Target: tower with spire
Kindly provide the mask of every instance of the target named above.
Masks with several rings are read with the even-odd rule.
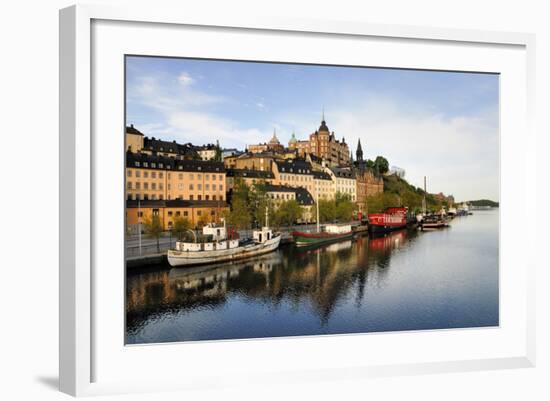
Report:
[[[359,138],[356,153],[356,160],[359,162],[363,161],[363,153],[360,140]]]

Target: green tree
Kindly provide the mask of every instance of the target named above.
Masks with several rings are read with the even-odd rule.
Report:
[[[147,236],[151,238],[155,238],[157,247],[157,253],[160,253],[160,247],[159,240],[164,230],[162,222],[160,216],[157,214],[150,217],[146,218],[144,224],[144,229]]]
[[[335,210],[334,214],[336,219],[342,222],[349,222],[352,218],[354,206],[351,200],[351,195],[338,192],[335,198]]]
[[[374,162],[374,166],[375,170],[379,172],[380,174],[384,174],[389,171],[389,163],[387,159],[382,156],[377,156]]]
[[[178,239],[180,241],[182,241],[184,236],[191,228],[191,222],[186,218],[184,218],[180,216],[177,216],[174,218],[172,230],[174,234]]]
[[[318,201],[319,207],[319,217],[320,223],[333,222],[336,217],[336,205],[334,200],[321,199]]]
[[[285,226],[289,226],[293,225],[296,221],[302,217],[303,212],[301,207],[296,200],[287,200],[289,201],[282,202],[277,209],[274,214],[274,219],[278,226],[284,225]]]

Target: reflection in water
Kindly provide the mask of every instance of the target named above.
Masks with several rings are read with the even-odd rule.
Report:
[[[253,260],[202,267],[169,269],[129,275],[127,280],[127,341],[133,343],[312,334],[357,332],[419,328],[465,327],[459,324],[440,324],[439,308],[436,318],[429,322],[417,322],[416,326],[406,319],[400,322],[395,320],[410,307],[405,304],[419,297],[418,286],[410,288],[406,279],[413,267],[410,257],[411,251],[417,247],[417,239],[432,240],[414,232],[402,230],[383,237],[371,238],[365,236],[314,248],[307,249],[285,246],[275,252]],[[423,313],[433,312],[433,306],[429,306]],[[422,280],[423,272],[412,275]],[[426,300],[422,298],[417,306],[421,307]],[[401,313],[396,307],[405,306]],[[428,233],[443,236],[447,233]],[[416,260],[422,265],[426,260]]]

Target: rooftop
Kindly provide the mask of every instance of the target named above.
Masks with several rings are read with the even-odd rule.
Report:
[[[184,171],[218,172],[225,172],[225,168],[222,162],[196,160],[181,160],[159,155],[150,155],[142,153],[138,153],[126,152],[126,167],[143,168],[167,170]]]

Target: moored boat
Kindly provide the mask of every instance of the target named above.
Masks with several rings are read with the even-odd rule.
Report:
[[[448,226],[448,224],[446,220],[442,216],[436,215],[430,215],[424,217],[421,222],[420,225],[421,230],[425,231],[429,230],[433,230],[443,228]]]
[[[224,225],[219,227],[211,225],[203,226],[203,234],[212,240],[201,242],[188,242],[180,241],[176,242],[176,248],[169,250],[167,256],[169,264],[173,267],[190,266],[224,262],[243,259],[268,253],[277,249],[280,243],[281,237],[280,233],[274,234],[268,226],[253,231],[253,238],[244,240],[236,238],[228,238],[227,231],[224,221]]]
[[[407,207],[388,207],[381,213],[368,213],[369,232],[374,234],[379,233],[384,233],[404,228],[407,226]]]
[[[336,241],[347,239],[352,237],[354,233],[352,229],[351,225],[334,225],[325,225],[325,230],[316,232],[300,232],[296,231],[292,233],[296,246],[304,246]]]

